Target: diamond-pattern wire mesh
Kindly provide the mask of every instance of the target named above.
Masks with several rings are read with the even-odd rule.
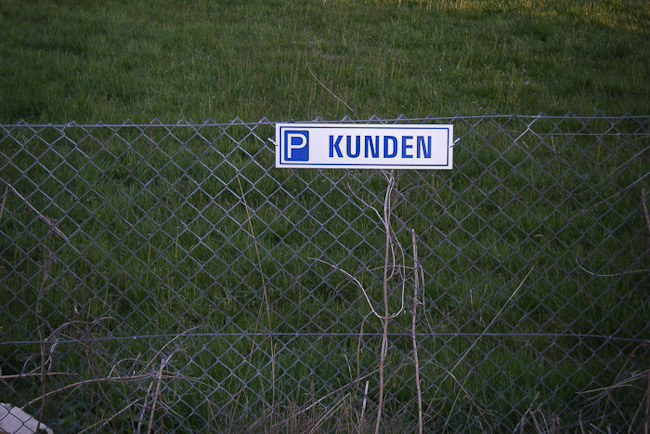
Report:
[[[391,213],[388,300],[389,313],[401,312],[389,322],[382,431],[414,430],[418,422],[412,320],[414,261],[410,230],[414,230],[422,285],[414,324],[426,431],[502,431],[590,427],[642,427],[648,378],[650,232],[641,192],[650,188],[650,117],[567,116],[472,116],[382,119],[374,117],[363,122],[394,123],[453,123],[456,134],[453,171],[396,171],[389,207],[385,202],[389,172],[352,170],[291,170],[274,168],[273,122],[190,123],[29,125],[0,125],[0,176],[4,184],[0,225],[0,401],[19,406],[57,432],[162,430],[255,432],[364,431],[373,429],[378,406],[382,322],[370,310],[384,314],[383,283],[386,244],[383,217],[385,204]]]

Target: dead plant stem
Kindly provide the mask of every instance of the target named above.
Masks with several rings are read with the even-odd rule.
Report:
[[[80,381],[66,385],[54,390],[50,391],[45,394],[45,399],[58,393],[85,385],[101,382],[116,382],[135,381],[147,378],[151,378],[153,374],[148,373],[146,374],[142,374],[130,376],[111,377],[95,378]],[[26,403],[25,407],[32,405],[42,399],[42,397],[38,397]],[[163,378],[168,377],[163,374]]]
[[[252,218],[248,204],[247,204],[239,174],[237,174],[237,179],[240,190],[242,201],[246,211],[248,223],[253,241],[262,283],[263,297],[266,309],[270,343],[271,365],[272,387],[272,397],[270,409],[270,426],[273,426],[273,413],[275,405],[275,361],[274,344],[272,334],[272,324],[270,312],[270,304],[265,276],[263,271],[261,257],[257,239],[252,222]]]
[[[5,204],[6,199],[9,187],[9,186],[7,183],[0,208],[0,221],[1,221],[4,210]]]
[[[388,303],[389,282],[388,279],[391,239],[391,233],[390,222],[391,214],[390,197],[395,181],[394,170],[391,170],[386,191],[384,203],[384,218],[385,240],[385,251],[383,281],[383,293],[384,315],[382,319],[383,325],[382,341],[379,366],[379,375],[380,379],[379,386],[379,396],[377,416],[375,427],[375,434],[379,434],[384,401],[384,371],[385,359],[387,351],[388,341],[389,310]]]
[[[361,433],[365,424],[365,413],[367,402],[368,389],[369,385],[369,381],[366,381],[364,392],[364,396],[362,404],[361,414],[360,415],[358,429],[358,433]]]
[[[646,205],[646,196],[645,187],[644,187],[642,188],[641,189],[641,205],[643,208],[643,215],[645,218],[645,222],[646,226],[648,229],[648,243],[650,246],[650,217],[648,214],[648,205]]]
[[[381,321],[384,317],[384,315],[379,314],[374,308],[369,296],[366,290],[358,279],[347,271],[336,265],[321,259],[313,257],[308,257],[308,259],[314,260],[322,263],[343,274],[355,283],[361,290],[363,295],[366,300],[370,310],[372,314],[376,317]],[[392,319],[400,315],[404,308],[404,288],[402,291],[400,308],[396,312],[389,315],[387,319]],[[373,271],[377,269],[369,269]],[[378,268],[383,269],[383,266]]]
[[[115,413],[108,418],[100,421],[78,432],[77,434],[81,434],[88,431],[92,430],[97,427],[100,428],[104,426],[110,422],[115,418],[130,408],[138,403],[140,399],[136,399],[127,405],[119,411]]]
[[[61,230],[57,228],[53,220],[45,216],[40,212],[23,196],[14,188],[11,184],[7,183],[7,187],[11,189],[33,212],[37,214],[37,216],[49,226],[51,230],[63,239],[67,243],[69,243],[69,240],[65,234]]]
[[[338,411],[341,406],[344,405],[345,401],[349,396],[349,393],[345,395],[338,401],[333,405],[331,407],[316,423],[309,432],[309,434],[315,433],[325,421],[331,417],[336,411]]]
[[[500,316],[508,305],[516,295],[534,269],[532,266],[531,268],[504,304],[495,315],[493,318],[483,331],[474,341],[469,347],[449,370],[443,379],[438,384],[442,384],[450,377],[455,378],[453,373],[475,346],[479,343],[480,339],[484,336]],[[438,390],[431,400],[429,407],[430,408],[437,397],[437,393],[440,389]]]
[[[530,409],[529,413],[533,422],[537,434],[542,434],[542,431],[538,422],[535,416],[535,413],[531,410]]]
[[[42,376],[41,372],[34,372],[32,373],[17,374],[5,375],[0,375],[0,380],[19,379],[27,377]],[[75,376],[79,374],[70,372],[47,372],[46,375],[49,376]]]
[[[43,259],[42,270],[43,275],[39,289],[35,309],[35,316],[40,344],[39,343],[41,362],[41,376],[40,380],[41,386],[41,403],[37,423],[36,432],[39,432],[41,423],[44,417],[46,394],[46,375],[45,356],[44,325],[41,319],[40,310],[41,301],[44,295],[46,284],[49,278],[49,269],[52,259],[52,254],[49,249],[47,242],[50,236],[49,231],[44,242],[45,254],[45,258]]]
[[[153,398],[152,402],[152,406],[147,430],[147,434],[151,434],[155,412],[160,392],[162,381],[162,376],[164,369],[168,363],[171,358],[177,350],[174,350],[167,356],[162,360],[156,377],[156,387]]]
[[[352,386],[360,381],[364,380],[374,375],[378,372],[378,368],[377,368],[353,380],[349,383],[342,386],[324,395],[317,400],[313,400],[314,395],[313,384],[311,389],[312,403],[308,406],[302,409],[298,409],[295,416],[298,416],[305,413],[310,410],[311,410],[327,398],[341,392],[347,388]],[[399,372],[406,363],[402,362],[393,370],[387,378],[388,381]],[[270,427],[272,431],[276,429],[280,425],[280,421],[273,426]],[[253,428],[257,425],[252,425],[254,426],[250,428]]]
[[[490,328],[494,323],[499,318],[506,307],[515,296],[521,288],[527,279],[534,269],[534,267],[532,267],[515,290],[513,292],[509,298],[495,315],[494,317],[484,330],[484,332],[480,335],[477,338],[450,370],[451,373],[456,369],[472,349],[477,345],[481,338]]]
[[[650,434],[650,366],[648,369],[648,380],[646,384],[645,399],[645,419],[643,422],[643,434]],[[646,218],[648,215],[646,211]],[[647,228],[650,229],[650,226]]]
[[[356,110],[355,110],[346,102],[327,87],[316,75],[313,71],[309,63],[307,62],[306,64],[309,71],[312,76],[317,82],[320,86],[321,86],[332,96],[338,101],[345,105],[350,111],[356,115]]]
[[[423,433],[422,395],[420,381],[420,372],[416,334],[416,322],[419,287],[419,274],[418,270],[419,264],[418,260],[417,241],[415,231],[411,228],[413,254],[414,280],[414,291],[412,309],[412,338],[414,358],[415,370],[416,387],[418,403],[418,430],[419,434]]]

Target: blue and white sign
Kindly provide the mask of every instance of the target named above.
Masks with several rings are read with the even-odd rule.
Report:
[[[293,168],[409,169],[451,169],[453,158],[453,125],[445,125],[431,124],[427,125],[399,124],[384,125],[370,124],[283,123],[277,123],[276,128],[276,167]]]

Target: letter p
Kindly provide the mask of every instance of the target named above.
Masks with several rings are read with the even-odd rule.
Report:
[[[284,132],[285,161],[309,161],[309,132],[305,130],[289,130]]]

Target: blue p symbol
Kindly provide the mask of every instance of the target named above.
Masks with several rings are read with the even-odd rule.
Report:
[[[309,161],[309,132],[305,130],[289,130],[285,132],[284,142],[285,144],[285,161]]]

